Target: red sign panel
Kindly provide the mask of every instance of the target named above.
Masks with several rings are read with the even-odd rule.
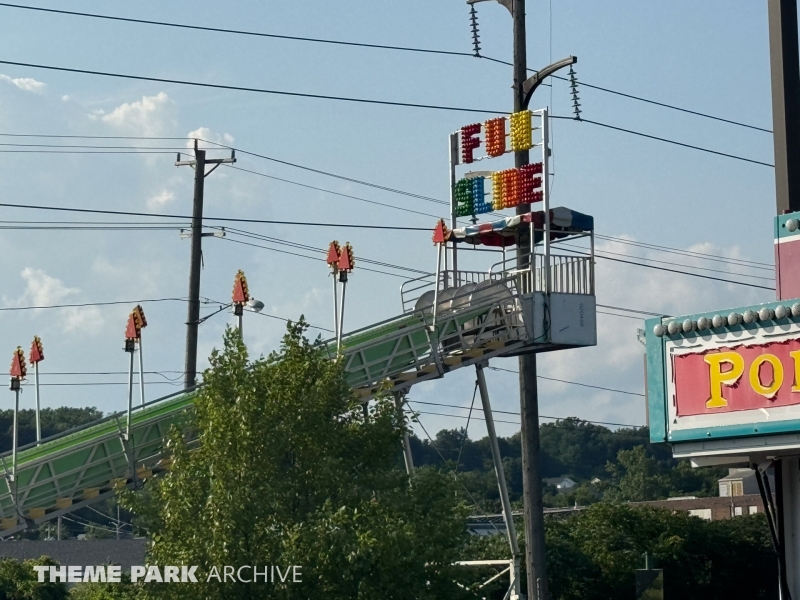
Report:
[[[756,345],[724,347],[699,353],[677,355],[673,356],[673,373],[677,416],[683,416],[726,413],[737,411],[795,405],[800,404],[800,340],[794,339]]]

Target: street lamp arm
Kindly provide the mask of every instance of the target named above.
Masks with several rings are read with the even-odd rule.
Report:
[[[495,0],[500,4],[506,7],[513,16],[513,4],[514,0]],[[471,5],[476,3],[490,0],[467,0],[467,4]]]
[[[529,78],[523,84],[523,105],[526,109],[534,92],[545,79],[562,68],[575,64],[578,58],[574,56],[569,57],[553,63],[545,67]]]

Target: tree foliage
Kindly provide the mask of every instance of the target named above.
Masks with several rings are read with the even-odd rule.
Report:
[[[727,600],[731,598],[777,598],[777,574],[776,559],[767,534],[763,514],[720,521],[706,521],[685,513],[653,508],[598,503],[585,512],[568,519],[547,519],[546,538],[549,582],[553,600],[633,600],[635,570],[643,567],[645,551],[655,558],[656,567],[665,570],[665,598],[685,600]]]
[[[147,504],[132,495],[125,499],[133,510],[146,516],[153,541],[149,562],[162,565],[198,565],[203,581],[212,566],[273,565],[302,567],[302,583],[223,584],[144,586],[146,595],[171,598],[229,598],[421,599],[470,597],[453,581],[459,574],[451,565],[465,541],[464,512],[457,504],[453,480],[432,469],[420,469],[412,479],[396,467],[404,423],[391,400],[378,398],[366,418],[344,379],[341,366],[303,336],[305,324],[290,324],[279,351],[251,363],[237,331],[226,331],[223,350],[213,352],[197,400],[194,420],[183,432],[173,431],[167,444],[173,460],[170,474],[152,483]]]
[[[66,584],[45,582],[39,583],[37,574],[32,567],[36,565],[57,565],[58,563],[46,557],[22,561],[7,559],[0,560],[0,600],[66,600],[68,596]]]

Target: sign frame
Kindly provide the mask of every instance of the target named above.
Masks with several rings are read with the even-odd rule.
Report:
[[[800,316],[793,316],[793,307],[798,300],[783,300],[735,308],[675,317],[658,317],[646,320],[646,358],[647,402],[651,443],[671,443],[678,455],[681,448],[697,447],[697,451],[691,454],[705,455],[735,452],[762,451],[777,442],[788,434],[800,435],[800,404],[788,406],[786,413],[796,413],[796,418],[769,420],[769,412],[758,409],[722,413],[725,417],[717,420],[720,415],[699,415],[683,420],[696,422],[696,426],[673,427],[676,416],[671,388],[672,374],[670,351],[675,348],[686,348],[693,342],[713,342],[722,347],[741,346],[746,341],[753,342],[756,333],[765,332],[777,342],[782,338],[800,339]],[[730,314],[744,315],[748,311],[758,312],[765,308],[773,311],[781,306],[787,308],[785,317],[747,323],[740,318],[738,324],[729,325],[727,319]],[[699,332],[696,325],[687,332],[681,331],[670,334],[666,327],[673,321],[680,325],[687,321],[695,324],[704,317],[709,323],[709,328]],[[715,316],[724,318],[726,322],[722,327],[712,327],[711,323]],[[665,329],[660,337],[655,332],[657,325]],[[762,415],[759,419],[742,418],[756,414]]]

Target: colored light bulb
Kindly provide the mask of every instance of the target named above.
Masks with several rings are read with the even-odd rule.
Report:
[[[532,111],[526,110],[511,114],[510,118],[511,140],[511,145],[513,152],[522,151],[530,149],[533,145],[532,141],[531,120]]]
[[[462,163],[469,164],[473,162],[473,151],[480,146],[481,140],[477,136],[480,132],[482,127],[481,123],[477,123],[461,127],[461,155]]]
[[[505,116],[493,119],[487,120],[484,125],[485,131],[485,144],[487,155],[491,157],[497,157],[503,155],[506,151],[506,137]]]

